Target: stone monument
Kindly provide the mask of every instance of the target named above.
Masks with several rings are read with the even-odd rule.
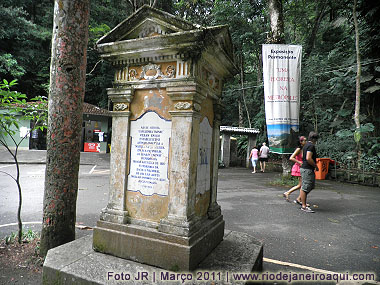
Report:
[[[107,90],[112,107],[112,131],[109,203],[102,211],[93,235],[93,247],[96,251],[170,270],[193,270],[222,241],[224,233],[224,222],[220,207],[217,202],[217,188],[220,115],[221,116],[220,100],[224,80],[238,73],[233,61],[233,48],[227,26],[205,27],[195,25],[169,14],[145,5],[99,40],[97,46],[102,58],[112,63],[115,69],[114,87]]]

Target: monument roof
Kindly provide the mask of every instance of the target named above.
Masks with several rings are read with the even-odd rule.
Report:
[[[243,134],[241,135],[248,134],[257,134],[261,132],[258,129],[254,128],[232,127],[233,126],[220,126],[220,132],[222,133],[226,133]]]
[[[201,28],[200,25],[193,24],[181,18],[160,10],[151,7],[145,4],[134,13],[119,24],[107,34],[98,40],[97,44],[121,41],[130,39],[141,38],[174,33],[179,32],[189,31]]]
[[[222,25],[209,27],[205,27],[191,23],[185,20],[170,14],[145,5],[138,10],[119,24],[97,42],[98,51],[100,52],[101,57],[117,65],[138,64],[150,63],[159,60],[171,60],[175,58],[200,58],[201,53],[206,62],[215,69],[219,75],[223,77],[232,76],[239,71],[234,62],[233,47],[231,37],[227,25]]]

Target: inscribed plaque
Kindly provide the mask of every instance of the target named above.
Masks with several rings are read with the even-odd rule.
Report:
[[[149,111],[136,120],[131,122],[131,130],[130,134],[131,140],[130,171],[128,177],[128,184],[127,186],[129,191],[137,191],[144,195],[150,196],[154,194],[165,196],[168,195],[169,180],[168,177],[168,165],[169,147],[171,132],[171,122],[161,118],[156,112]]]

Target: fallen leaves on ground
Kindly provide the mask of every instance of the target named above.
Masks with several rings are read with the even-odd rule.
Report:
[[[39,245],[39,239],[34,239],[33,241],[25,243],[19,243],[15,241],[7,245],[3,239],[0,243],[0,264],[6,264],[9,266],[21,268],[25,268],[31,271],[39,273],[42,272],[43,259],[37,255],[36,249]]]

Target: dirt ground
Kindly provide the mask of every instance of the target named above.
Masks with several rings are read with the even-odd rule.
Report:
[[[36,253],[36,249],[40,240],[36,239],[31,242],[18,244],[18,242],[14,242],[7,245],[3,239],[0,243],[0,284],[42,284],[42,267],[43,261]]]

